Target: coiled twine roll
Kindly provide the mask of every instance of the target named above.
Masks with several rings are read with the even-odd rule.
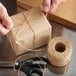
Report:
[[[68,64],[71,58],[72,50],[72,46],[70,42],[64,38],[62,37],[55,37],[57,38],[52,38],[54,39],[50,40],[48,47],[48,50],[47,55],[49,62],[53,65],[59,67],[64,66]]]

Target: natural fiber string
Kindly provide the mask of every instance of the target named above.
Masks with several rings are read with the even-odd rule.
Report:
[[[17,57],[14,63],[14,65],[13,68],[14,66],[14,71],[16,71],[15,65],[16,63],[23,55],[22,55],[18,57]],[[21,76],[19,74],[20,70],[21,69],[18,69],[18,74],[16,75]],[[35,54],[31,54],[29,55],[33,55]],[[20,68],[22,66],[18,67]],[[27,57],[26,60],[28,59]],[[21,65],[23,65],[22,63]]]
[[[28,61],[26,61],[22,63],[18,70],[18,76],[20,76],[19,73],[19,72],[21,68],[25,63],[26,62]],[[43,73],[43,76],[44,76],[44,70],[41,69]],[[37,56],[41,61],[42,59],[41,58]],[[45,68],[44,69],[47,67],[44,65]],[[39,67],[41,68],[40,64]],[[29,55],[31,55],[30,53]],[[36,57],[35,55],[34,57]]]
[[[20,55],[20,56],[16,58],[15,62],[16,64],[16,61],[22,57],[22,56],[26,54],[26,56],[28,52],[32,52],[30,55],[37,56],[36,53],[38,50],[34,49],[35,50],[27,49],[27,52],[22,55]],[[26,48],[24,46],[21,47]],[[20,43],[19,44],[20,46]],[[31,50],[32,51],[30,51],[30,50]]]
[[[44,64],[44,69],[42,70],[43,74],[43,76],[44,76],[46,67]],[[41,60],[43,60],[36,54],[34,55],[37,57]],[[41,66],[40,65],[40,67],[41,67]]]
[[[17,44],[21,47],[30,52],[31,49],[29,49],[24,46],[22,46],[22,44],[17,41],[16,40],[16,44]],[[21,56],[20,56],[15,60],[15,64],[17,60],[21,58]],[[39,59],[40,57],[34,54],[31,54],[35,56],[33,57],[37,56]],[[12,45],[15,51],[15,48],[12,42]],[[43,76],[44,76],[44,72],[45,68],[43,71]],[[35,50],[32,50],[32,52],[35,52]],[[15,65],[13,66],[14,68],[15,71]],[[25,15],[23,14],[25,18],[26,19]],[[34,39],[35,41],[35,39],[36,38],[34,36]],[[18,72],[18,76],[19,76],[19,71]],[[24,22],[21,24],[24,24],[25,20]],[[20,70],[21,66],[20,66],[19,70]],[[32,28],[33,33],[34,31],[33,30]],[[36,45],[34,43],[34,46]],[[46,15],[47,17],[47,12]],[[29,23],[28,21],[26,22]],[[35,36],[35,33],[34,34],[34,35]],[[30,53],[29,55],[31,55]],[[29,24],[29,25],[30,25],[31,24]],[[18,32],[18,31],[17,30],[17,32]],[[37,51],[37,50],[36,49],[36,51]],[[27,57],[27,59],[28,59],[28,58]],[[23,65],[23,64],[22,63],[22,65]],[[45,67],[46,69],[46,66]],[[36,43],[34,42],[36,41],[33,42]]]
[[[24,50],[27,50],[27,52],[31,52],[32,51],[32,52],[34,52],[33,56],[34,55],[35,58],[36,56],[39,57],[39,56],[37,56],[37,53],[34,53],[37,52],[37,50],[31,50],[31,49],[26,48],[25,46],[22,46],[22,44],[17,41],[16,41],[16,44],[25,49]],[[20,66],[19,70],[18,70],[18,76],[19,76],[19,72],[23,64],[25,64],[24,63]],[[17,60],[21,58],[21,56],[19,57],[15,60],[15,64]],[[44,68],[44,70],[41,71],[43,72],[43,76],[44,76],[44,70],[46,69]],[[14,70],[15,70],[15,66],[14,66]],[[41,65],[40,68],[41,68]],[[46,66],[43,66],[46,67]],[[31,51],[30,50],[31,50]],[[30,54],[31,55],[31,54]],[[28,59],[28,58],[27,59]]]
[[[22,44],[17,41],[16,40],[16,44],[23,48],[23,49],[27,51],[24,53],[31,52],[37,52],[39,50],[33,49],[35,50],[24,47],[26,46],[22,46]]]
[[[43,76],[44,76],[46,70],[46,66],[44,64],[44,69],[41,71],[43,72]],[[41,60],[42,60],[37,54],[36,52],[35,56],[37,57]],[[48,14],[46,12],[45,16],[47,17]],[[41,67],[41,66],[40,65],[40,67]]]
[[[27,19],[24,14],[23,12],[23,14],[25,19],[27,23],[30,27],[34,35],[34,39],[33,44],[35,49],[35,33]],[[31,15],[28,16],[31,17]],[[31,11],[30,10],[30,12],[31,12]]]
[[[33,54],[24,54],[26,55],[30,55],[28,56],[32,55],[34,57],[38,57],[41,61],[42,59],[37,55],[36,51],[37,53],[37,50],[32,50]],[[15,63],[19,60],[17,59],[19,59],[23,56],[19,56],[15,61]],[[22,64],[21,65],[18,71],[18,76],[19,76],[19,72],[21,68],[24,63]],[[44,76],[44,71],[46,67],[47,66],[44,66],[44,70],[42,70],[43,74],[43,76]],[[15,68],[15,64],[14,66],[14,72],[16,69]],[[30,58],[26,58],[25,60],[29,59]],[[28,49],[30,50],[32,49]],[[31,52],[32,51],[30,51],[30,52]],[[40,67],[41,69],[41,66]]]
[[[32,56],[34,54],[35,57],[35,52],[37,52],[36,48],[35,50],[28,49],[20,44],[20,43],[16,41],[17,44],[22,47],[26,50],[27,50],[26,54],[28,52],[33,52]],[[15,62],[22,57],[23,56],[19,56],[15,61]],[[30,51],[30,50],[31,50],[32,51]],[[24,54],[25,54],[26,53],[24,53]],[[30,55],[31,55],[31,54],[30,53]]]
[[[20,25],[19,23],[19,26],[22,25],[26,22],[30,25],[28,21],[25,20],[27,20],[24,14],[23,15],[25,19]],[[12,46],[15,51],[15,46],[12,41],[11,47]],[[17,44],[23,47],[17,40],[16,42]],[[20,29],[17,29],[16,34],[17,34],[21,28],[19,27]],[[33,34],[34,32],[32,28]],[[31,50],[30,48],[29,50]],[[16,39],[16,36],[15,37]],[[34,38],[34,40],[35,40],[35,39]],[[26,47],[26,49],[27,49],[27,48]]]
[[[21,68],[25,63],[24,61],[19,68],[18,71],[18,76],[20,76],[19,73],[19,72]],[[28,59],[27,57],[26,61]],[[30,55],[32,54],[27,54]]]
[[[15,45],[13,44],[13,42],[11,44],[12,47],[15,50]],[[19,24],[19,26],[24,24],[25,22],[25,20],[21,24]],[[16,35],[20,29],[17,29],[17,31],[16,31]],[[16,38],[16,36],[15,37]],[[20,28],[20,27],[19,27]],[[12,41],[12,40],[11,40]]]
[[[15,61],[15,64],[19,59],[24,55],[20,55],[22,56],[17,57]],[[14,71],[15,69],[15,65],[14,63]],[[34,56],[34,54],[29,54],[32,55]],[[31,52],[30,50],[29,52]],[[26,55],[27,55],[27,54],[26,53]],[[27,57],[27,59],[28,59],[28,58]]]
[[[19,68],[18,71],[18,76],[19,76],[19,72],[21,68],[25,63],[24,61]]]
[[[48,15],[48,13],[45,13],[46,18]]]

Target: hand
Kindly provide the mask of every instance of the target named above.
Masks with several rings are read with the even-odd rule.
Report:
[[[46,12],[50,13],[54,13],[54,12],[56,9],[61,3],[65,1],[66,0],[43,0],[43,11]]]
[[[0,37],[2,35],[6,35],[10,30],[13,26],[13,23],[7,12],[6,8],[0,3]],[[11,9],[12,9],[12,8],[11,7]]]

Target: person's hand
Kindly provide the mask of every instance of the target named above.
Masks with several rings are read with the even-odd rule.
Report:
[[[46,12],[50,13],[54,13],[54,12],[56,9],[61,3],[65,1],[66,0],[43,0],[43,11]]]
[[[13,26],[13,23],[7,12],[6,8],[0,3],[0,37],[2,35],[6,35],[10,30]],[[11,9],[12,9],[12,8],[11,7]]]

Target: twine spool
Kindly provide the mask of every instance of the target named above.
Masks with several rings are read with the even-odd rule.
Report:
[[[68,64],[71,58],[72,48],[72,46],[70,42],[64,38],[62,37],[57,37],[53,39],[49,42],[47,55],[49,62],[54,66],[55,66],[59,67],[64,66]]]

